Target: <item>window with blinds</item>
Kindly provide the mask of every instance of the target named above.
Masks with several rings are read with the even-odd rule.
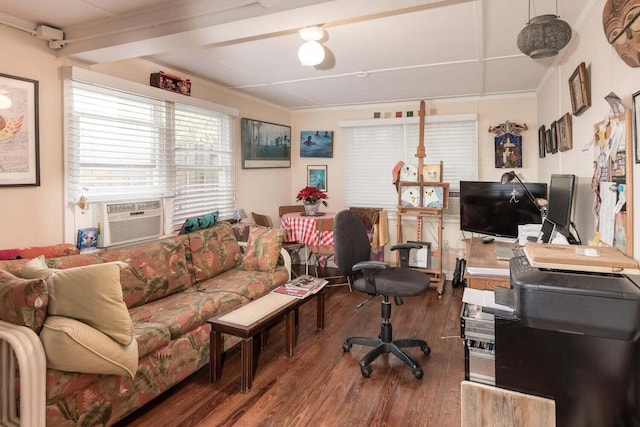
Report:
[[[398,161],[403,161],[407,164],[417,165],[416,153],[419,140],[419,119],[384,119],[342,122],[344,142],[344,198],[346,206],[372,206],[384,208],[395,213],[398,201],[397,191],[392,183],[392,169]],[[423,164],[437,164],[442,160],[444,166],[443,181],[449,183],[451,192],[459,192],[459,181],[464,180],[477,180],[478,171],[477,138],[477,120],[475,114],[450,116],[426,116],[424,135],[426,155]]]
[[[69,79],[65,81],[65,137],[67,197],[70,202],[75,202],[82,195],[89,195],[91,202],[165,198],[172,199],[172,217],[168,219],[173,230],[179,229],[187,218],[218,210],[222,216],[231,216],[234,204],[234,182],[232,136],[232,117],[227,113],[152,97],[88,82]]]

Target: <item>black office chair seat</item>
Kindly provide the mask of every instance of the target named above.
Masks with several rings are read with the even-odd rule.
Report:
[[[380,295],[384,298],[381,304],[382,323],[379,338],[355,337],[348,338],[343,345],[343,350],[348,353],[354,344],[374,347],[359,362],[362,375],[366,378],[370,377],[372,371],[370,364],[381,354],[391,353],[411,367],[413,375],[420,380],[423,376],[423,371],[415,359],[404,350],[404,348],[419,347],[425,356],[432,352],[426,341],[418,339],[393,339],[392,326],[390,321],[391,311],[390,297],[394,298],[396,305],[401,305],[403,297],[420,295],[428,289],[430,281],[428,275],[412,269],[391,267],[388,263],[377,261],[369,261],[370,253],[370,244],[364,226],[359,218],[352,212],[346,210],[338,213],[335,218],[334,237],[337,265],[341,273],[351,280],[355,289],[373,296]],[[422,247],[417,244],[402,244],[393,246],[390,250],[399,250],[402,258],[407,260],[409,249]],[[363,277],[356,278],[356,272],[363,271]]]

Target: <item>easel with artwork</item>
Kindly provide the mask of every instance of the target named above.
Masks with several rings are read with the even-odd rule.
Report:
[[[403,219],[409,217],[416,218],[416,242],[423,242],[423,229],[429,225],[436,229],[432,232],[435,242],[431,243],[429,254],[432,260],[427,268],[417,267],[412,267],[429,274],[431,282],[435,284],[438,294],[443,295],[445,278],[442,270],[443,262],[443,252],[442,248],[443,234],[443,210],[448,208],[449,196],[449,184],[442,182],[443,170],[443,163],[435,164],[425,164],[424,128],[425,124],[425,102],[421,101],[419,114],[420,118],[419,139],[416,155],[418,162],[417,170],[412,174],[399,175],[403,177],[398,183],[397,233],[397,241],[403,244]],[[410,181],[404,180],[407,176],[412,177]],[[397,260],[399,264],[399,254]]]
[[[613,246],[629,256],[633,256],[633,147],[632,138],[631,115],[628,110],[623,114],[598,123],[594,127],[594,171],[591,186],[591,191],[594,196],[593,214],[596,220],[595,235],[591,244]]]

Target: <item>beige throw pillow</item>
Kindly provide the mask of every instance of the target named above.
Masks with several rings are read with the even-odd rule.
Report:
[[[84,323],[73,319],[57,316],[49,316],[46,320],[40,336],[42,342],[45,349],[48,367],[64,371],[127,376],[134,378],[138,365],[138,347],[135,338],[129,345],[121,345],[106,335]]]
[[[20,275],[25,278],[41,278],[45,277],[49,292],[48,314],[53,315],[64,316],[84,322],[106,334],[121,344],[126,345],[130,344],[133,338],[133,325],[123,298],[122,288],[120,282],[120,270],[128,265],[122,262],[114,262],[90,265],[65,269],[48,269],[43,256],[27,262]]]

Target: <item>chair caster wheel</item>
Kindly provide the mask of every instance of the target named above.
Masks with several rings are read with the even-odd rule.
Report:
[[[361,366],[361,373],[364,378],[368,378],[371,376],[372,370],[370,366]]]
[[[343,351],[345,352],[349,352],[351,350],[352,346],[351,344],[344,342],[342,348],[343,346]]]
[[[428,346],[422,346],[421,349],[424,355],[429,355],[431,352],[431,348]]]
[[[413,370],[413,375],[414,375],[416,379],[421,379],[423,376],[423,370],[421,368],[417,368]]]

